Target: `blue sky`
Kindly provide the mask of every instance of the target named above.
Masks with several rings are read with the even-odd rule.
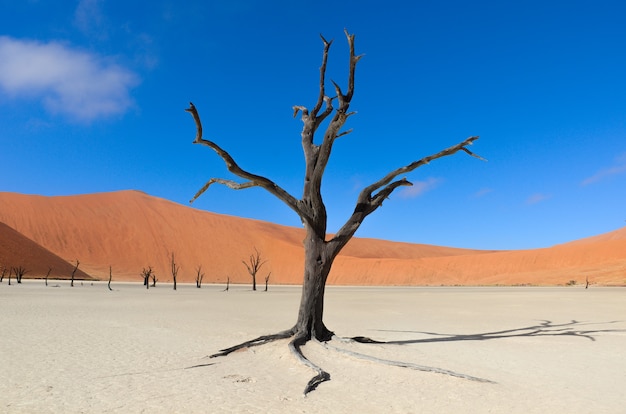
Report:
[[[345,86],[348,59],[344,28],[355,34],[357,53],[365,55],[357,67],[355,96],[351,108],[358,112],[346,125],[354,131],[337,142],[324,182],[324,196],[329,212],[329,232],[339,228],[353,208],[358,191],[390,171],[477,134],[482,136],[471,149],[489,161],[485,163],[461,153],[434,162],[407,175],[415,186],[401,189],[364,223],[356,236],[470,248],[513,249],[544,247],[617,229],[626,224],[626,8],[624,1],[342,1],[295,2],[265,0],[203,1],[138,0],[24,1],[0,0],[0,191],[47,195],[65,195],[133,189],[184,204],[210,177],[231,178],[220,158],[205,147],[191,145],[196,129],[185,109],[192,100],[202,116],[206,138],[219,142],[246,170],[269,177],[299,198],[301,193],[303,161],[300,139],[301,121],[292,117],[292,105],[313,106],[317,95],[322,46],[319,34],[334,40],[329,59],[328,77]],[[192,206],[199,209],[295,226],[301,225],[296,214],[261,189],[235,191],[215,185]]]

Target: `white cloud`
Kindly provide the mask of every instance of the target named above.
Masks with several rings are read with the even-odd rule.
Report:
[[[540,202],[544,201],[551,198],[551,195],[540,193],[535,193],[528,197],[526,201],[526,204],[530,205],[539,203]]]
[[[600,170],[591,176],[582,181],[580,184],[584,186],[595,183],[613,176],[624,173],[626,172],[626,153],[616,158],[616,165],[606,168]]]
[[[436,187],[443,181],[439,178],[430,177],[425,181],[420,181],[413,183],[413,185],[409,187],[403,187],[399,194],[403,198],[415,198]]]
[[[43,43],[35,41],[16,39],[0,35],[0,88],[13,97],[26,97],[40,99],[47,110],[55,114],[64,114],[81,121],[90,121],[94,119],[124,113],[133,103],[128,91],[138,83],[138,77],[131,71],[100,56],[75,49],[58,42]]]

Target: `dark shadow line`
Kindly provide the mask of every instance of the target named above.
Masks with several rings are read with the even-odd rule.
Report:
[[[376,330],[380,332],[396,332],[413,333],[434,336],[430,338],[403,340],[381,341],[361,336],[350,338],[358,343],[383,344],[394,344],[398,345],[439,342],[468,341],[480,341],[496,339],[520,337],[557,336],[573,336],[588,339],[592,341],[596,340],[594,336],[601,333],[620,332],[626,332],[626,329],[575,329],[586,325],[611,324],[620,322],[622,321],[611,321],[602,323],[584,322],[573,320],[567,323],[555,324],[547,319],[538,324],[525,327],[473,334],[452,334],[423,331]]]
[[[200,364],[188,367],[182,368],[185,369],[190,369],[194,368],[205,367],[213,365],[215,365],[215,363],[207,363],[205,364]]]

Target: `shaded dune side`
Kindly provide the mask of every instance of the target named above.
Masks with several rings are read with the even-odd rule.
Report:
[[[81,261],[81,267],[97,278],[108,278],[109,264],[113,267],[114,280],[140,281],[141,268],[152,266],[161,282],[171,281],[169,255],[173,252],[180,267],[179,282],[193,282],[197,265],[202,265],[205,282],[218,282],[249,283],[251,279],[242,263],[257,247],[267,261],[259,276],[258,284],[271,271],[270,283],[301,284],[303,269],[303,230],[259,221],[205,212],[135,191],[56,197],[47,197],[0,192],[0,219],[36,242],[62,257],[75,257]],[[593,283],[622,284],[626,281],[626,231],[621,229],[611,233],[546,249],[515,251],[484,251],[354,238],[337,258],[329,279],[330,284],[389,285],[563,284],[571,280],[583,281],[588,276]]]
[[[5,224],[0,221],[0,272],[3,268],[10,269],[13,267],[23,267],[28,272],[23,276],[26,278],[34,278],[45,277],[50,268],[49,278],[69,279],[75,266],[71,264]],[[75,279],[91,280],[93,278],[79,268],[75,274]]]

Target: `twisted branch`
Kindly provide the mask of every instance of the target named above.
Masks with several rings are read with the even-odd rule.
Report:
[[[214,142],[203,138],[202,133],[202,124],[197,110],[194,104],[190,102],[190,107],[184,110],[191,114],[196,124],[196,135],[193,143],[203,145],[212,149],[222,158],[226,165],[228,170],[239,177],[249,181],[245,183],[239,184],[231,180],[227,180],[216,178],[210,179],[196,195],[191,201],[193,201],[208,189],[208,187],[214,183],[219,183],[238,190],[257,186],[263,188],[278,198],[286,204],[299,215],[302,215],[297,200],[286,191],[271,180],[265,177],[253,174],[241,168],[235,161],[230,154]]]
[[[358,196],[356,206],[351,216],[330,242],[340,245],[344,245],[354,234],[366,217],[380,207],[384,201],[389,197],[394,190],[401,186],[412,186],[412,183],[404,178],[395,180],[399,175],[408,173],[439,158],[452,155],[459,151],[462,151],[473,157],[486,161],[486,160],[468,149],[467,146],[471,145],[480,137],[476,136],[472,136],[457,144],[443,150],[435,154],[428,156],[392,171],[378,181],[364,188]]]

